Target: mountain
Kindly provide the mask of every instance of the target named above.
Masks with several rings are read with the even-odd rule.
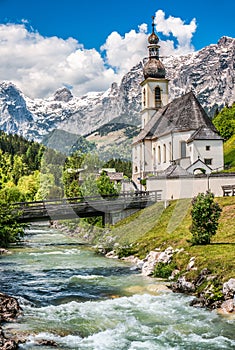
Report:
[[[54,129],[59,129],[72,134],[86,135],[90,134],[89,138],[93,139],[90,135],[107,123],[137,126],[140,124],[140,109],[141,93],[139,84],[143,79],[143,62],[141,62],[125,74],[119,86],[115,82],[106,92],[89,93],[81,97],[76,97],[66,88],[58,89],[51,98],[33,100],[25,96],[16,86],[9,82],[0,82],[0,129],[8,133],[18,133],[30,139],[40,141],[47,136],[47,141]],[[167,73],[166,77],[170,79],[169,90],[171,100],[193,89],[199,100],[210,116],[214,115],[215,110],[222,108],[226,104],[230,105],[235,99],[234,85],[235,79],[235,38],[222,37],[217,44],[210,45],[201,50],[187,55],[163,58]]]
[[[235,100],[235,38],[222,37],[216,45],[211,45],[204,48],[197,52],[188,55],[169,58],[164,62],[170,83],[169,86],[171,99],[173,99],[192,89],[202,105],[209,115],[213,117],[217,107],[219,110],[226,105],[231,105]]]

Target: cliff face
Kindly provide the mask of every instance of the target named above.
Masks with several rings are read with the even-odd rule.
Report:
[[[178,97],[183,93],[193,90],[202,105],[212,117],[216,109],[217,108],[221,108],[227,104],[230,105],[235,101],[235,39],[226,37],[222,37],[217,44],[208,46],[199,51],[186,56],[181,56],[167,59],[164,63],[166,67],[167,75],[170,80],[170,95],[171,99]]]
[[[43,137],[54,129],[62,129],[69,132],[84,135],[88,134],[105,124],[111,122],[135,125],[140,125],[141,93],[139,83],[144,79],[142,71],[143,65],[141,61],[137,66],[133,67],[123,78],[119,86],[114,82],[108,91],[97,93],[89,93],[81,97],[75,97],[67,88],[58,89],[53,96],[47,99],[29,99],[11,83],[0,82],[0,129],[10,133],[17,133],[34,140],[41,141]],[[193,90],[204,108],[212,117],[216,109],[232,103],[235,99],[235,72],[235,38],[222,37],[217,44],[208,46],[197,52],[183,56],[163,58],[167,73],[167,77],[170,81],[169,85],[170,101],[188,91]]]

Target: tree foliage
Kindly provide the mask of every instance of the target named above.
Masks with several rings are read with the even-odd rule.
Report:
[[[192,224],[190,230],[193,236],[191,240],[193,245],[200,245],[209,244],[213,235],[215,235],[218,227],[218,221],[220,216],[221,210],[219,204],[214,201],[214,194],[209,191],[205,193],[199,193],[194,199],[193,197],[191,214],[192,218]]]
[[[110,180],[109,176],[107,175],[105,171],[103,171],[100,175],[96,181],[99,194],[102,196],[118,195],[119,191],[119,188],[111,181]]]
[[[129,178],[133,177],[132,176],[132,162],[130,161],[126,161],[119,158],[117,159],[111,159],[105,163],[103,167],[106,168],[116,168],[114,169],[118,172],[123,172],[123,174]]]
[[[20,215],[20,212],[9,203],[6,202],[2,200],[0,200],[0,247],[4,248],[8,247],[10,243],[14,243],[19,241],[24,235],[24,230],[26,226],[25,224],[17,222]]]
[[[226,140],[228,140],[231,136],[235,134],[235,103],[230,107],[225,107],[212,119],[213,123],[219,132],[222,137]]]

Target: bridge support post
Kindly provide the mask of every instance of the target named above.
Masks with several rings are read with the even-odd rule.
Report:
[[[102,217],[102,222],[104,227],[108,225],[112,225],[113,224],[113,220],[112,213],[106,212],[105,212]]]

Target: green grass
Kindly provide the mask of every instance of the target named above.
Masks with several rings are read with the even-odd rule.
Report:
[[[207,268],[222,281],[227,280],[232,277],[235,279],[235,197],[216,198],[216,200],[223,209],[220,218],[218,230],[216,234],[212,239],[211,244],[203,246],[191,246],[190,242],[191,236],[190,230],[191,220],[190,209],[191,211],[191,200],[186,200],[172,201],[169,206],[165,209],[163,203],[158,203],[141,211],[118,223],[113,229],[112,233],[120,245],[131,245],[130,253],[133,253],[140,258],[144,258],[148,252],[157,248],[164,249],[171,245],[174,249],[183,247],[184,251],[176,254],[175,259],[178,268],[185,270],[190,258],[194,256],[198,271],[193,271],[188,274],[191,275],[199,273],[203,268]]]
[[[234,135],[224,143],[224,161],[225,165],[229,166],[230,167],[229,169],[230,173],[231,171],[235,171],[235,135]]]

